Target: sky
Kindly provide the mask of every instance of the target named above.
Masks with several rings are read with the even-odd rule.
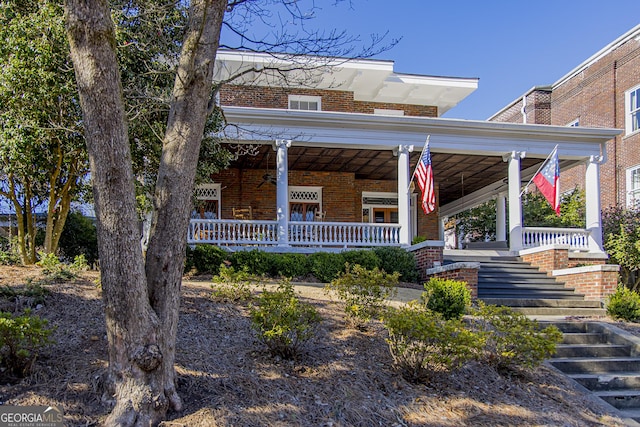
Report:
[[[552,84],[588,58],[626,32],[640,23],[640,0],[536,0],[532,1],[512,0],[349,0],[315,0],[315,18],[306,24],[321,29],[340,29],[369,41],[371,34],[388,34],[388,38],[401,38],[400,42],[390,50],[382,53],[374,58],[394,61],[394,71],[401,73],[437,76],[479,78],[478,89],[442,117],[485,120],[535,86]]]

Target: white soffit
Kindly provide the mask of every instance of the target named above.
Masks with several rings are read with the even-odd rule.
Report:
[[[336,58],[302,57],[293,56],[278,58],[265,54],[222,50],[217,53],[214,81],[224,81],[235,75],[245,72],[240,78],[235,79],[231,83],[265,86],[283,86],[351,91],[357,101],[432,106],[438,107],[438,115],[443,115],[478,88],[478,78],[442,77],[395,73],[393,69],[394,63],[390,61],[364,59],[352,60]],[[287,70],[283,79],[280,71],[274,72],[275,68]],[[253,68],[262,72],[245,71]]]

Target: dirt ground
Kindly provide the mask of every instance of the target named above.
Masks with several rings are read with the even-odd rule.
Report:
[[[164,427],[195,426],[578,426],[623,426],[622,420],[607,414],[605,408],[573,386],[571,382],[545,366],[523,377],[507,378],[482,365],[472,364],[431,384],[413,384],[406,381],[394,370],[382,327],[377,324],[366,330],[355,329],[346,324],[340,304],[315,294],[308,300],[316,306],[323,320],[315,338],[310,342],[301,358],[295,362],[273,359],[251,331],[247,308],[241,304],[215,302],[210,295],[210,282],[190,282],[183,285],[177,348],[178,390],[184,402],[184,411],[169,414]],[[110,409],[101,400],[101,377],[107,363],[103,308],[97,274],[90,272],[75,280],[45,285],[49,291],[44,304],[34,306],[33,313],[47,319],[56,329],[53,337],[56,343],[43,351],[30,376],[12,384],[5,378],[0,385],[0,405],[57,405],[63,409],[67,426],[99,426]],[[39,268],[0,266],[0,285],[20,289],[28,279],[42,277]],[[1,299],[0,310],[21,311],[30,301]]]

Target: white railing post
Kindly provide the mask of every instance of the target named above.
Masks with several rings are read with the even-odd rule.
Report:
[[[274,145],[276,150],[276,176],[277,180],[276,201],[277,207],[276,214],[278,225],[278,246],[289,247],[289,232],[288,228],[289,214],[288,173],[288,149],[292,144],[291,140],[276,140]]]

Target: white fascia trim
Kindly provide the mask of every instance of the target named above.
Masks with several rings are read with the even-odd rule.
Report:
[[[417,148],[423,148],[427,135],[431,135],[430,140],[431,151],[435,152],[501,156],[511,151],[526,151],[527,157],[545,159],[556,144],[560,144],[559,155],[561,159],[582,160],[601,154],[601,146],[623,131],[614,129],[537,125],[407,116],[384,116],[369,114],[303,111],[222,106],[228,123],[237,125],[251,134],[245,137],[250,140],[273,140],[273,135],[292,140],[294,144],[307,144],[311,146],[328,147],[336,146],[369,149],[394,149],[400,140],[406,144],[412,144]]]

